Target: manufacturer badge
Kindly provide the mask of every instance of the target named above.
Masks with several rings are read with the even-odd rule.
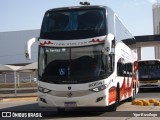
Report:
[[[68,86],[68,90],[71,90],[71,86]]]

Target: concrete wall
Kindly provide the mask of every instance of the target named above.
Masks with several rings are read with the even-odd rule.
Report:
[[[153,22],[154,30],[154,34],[160,34],[160,4],[154,4],[153,7]],[[160,47],[155,47],[155,59],[160,59]]]

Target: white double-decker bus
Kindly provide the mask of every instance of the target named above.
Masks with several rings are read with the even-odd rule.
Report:
[[[39,37],[30,39],[27,43],[25,53],[27,59],[31,59],[31,46],[35,41],[39,42],[38,59],[38,102],[39,106],[48,107],[55,107],[59,110],[63,110],[68,107],[99,107],[104,110],[115,111],[119,102],[126,99],[133,100],[138,91],[137,66],[137,59],[136,50],[133,50],[126,45],[122,40],[127,40],[131,42],[135,42],[134,38],[122,23],[117,16],[109,7],[103,6],[78,6],[74,7],[57,8],[49,10],[45,13]]]

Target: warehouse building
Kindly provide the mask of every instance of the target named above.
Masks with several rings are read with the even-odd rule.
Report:
[[[38,58],[38,43],[33,44],[32,49],[32,59],[30,60],[26,60],[25,57],[24,50],[25,44],[30,38],[37,37],[39,36],[40,30],[38,29],[34,30],[28,30],[18,31],[4,32],[0,32],[0,64],[5,64],[22,65],[24,64],[36,62]]]

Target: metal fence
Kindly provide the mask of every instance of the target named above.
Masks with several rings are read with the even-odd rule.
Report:
[[[19,76],[19,82],[23,83],[30,82],[31,82],[36,78],[33,73],[28,73],[20,72],[18,73],[17,74],[17,79]],[[2,83],[6,84],[4,83],[14,83],[14,73],[12,72],[6,72],[1,74],[0,75],[0,84]]]
[[[15,96],[13,97],[20,96],[35,96],[37,91],[37,72],[17,72],[16,75],[16,81],[15,83],[14,72],[4,72],[0,74],[0,98],[5,97],[10,97]]]

